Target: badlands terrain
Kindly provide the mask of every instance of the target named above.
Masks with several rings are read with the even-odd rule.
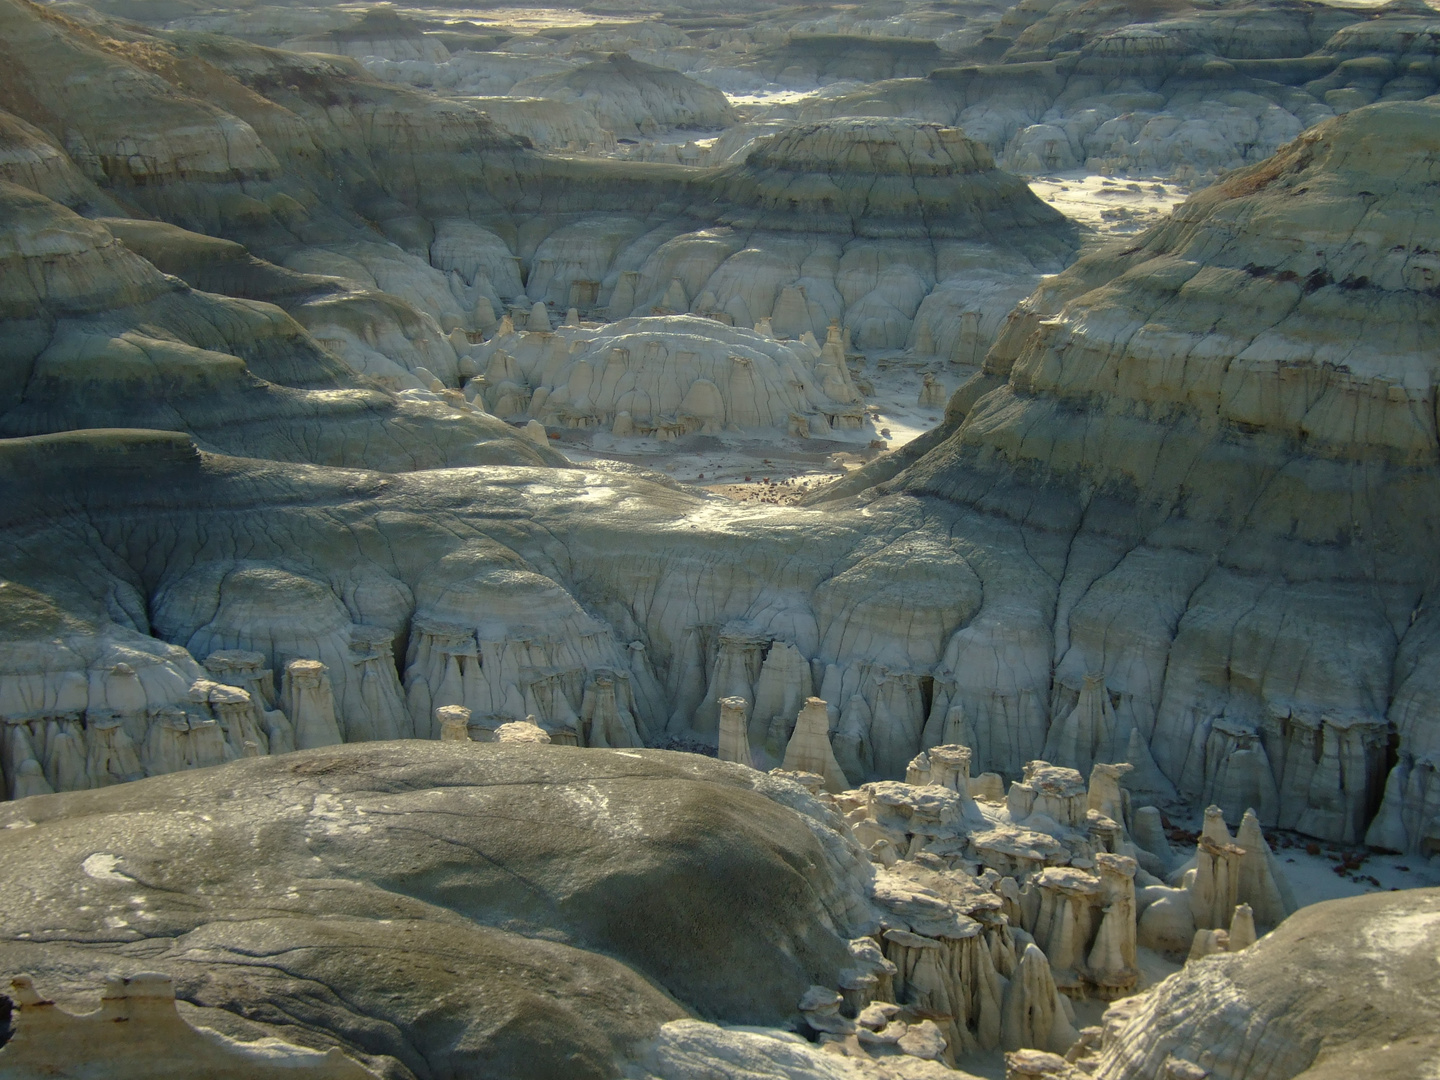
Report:
[[[0,967],[0,1077],[741,1080],[1263,1080],[1432,1077],[1440,1067],[1440,606],[1440,14],[1416,0],[1363,5],[1292,0],[897,0],[800,6],[611,3],[591,8],[239,4],[178,0],[0,0]]]

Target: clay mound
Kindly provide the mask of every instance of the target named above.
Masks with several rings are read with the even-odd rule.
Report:
[[[1433,1022],[1440,1005],[1440,984],[1434,977],[1435,957],[1440,948],[1440,889],[1411,889],[1333,901],[1304,908],[1254,945],[1236,954],[1219,954],[1191,964],[1153,990],[1113,1008],[1106,1017],[1104,1043],[1095,1077],[1099,1080],[1138,1080],[1155,1076],[1205,1075],[1215,1080],[1334,1080],[1362,1076],[1376,1080],[1407,1080],[1431,1070],[1440,1054],[1440,1037]]]
[[[721,171],[719,185],[727,199],[741,208],[726,221],[738,226],[791,230],[853,232],[864,236],[998,240],[1008,234],[1029,233],[1023,242],[1037,252],[1049,241],[1057,252],[1073,242],[1073,226],[1031,192],[1022,179],[996,169],[988,151],[957,129],[914,120],[845,117],[798,125],[758,140],[745,162]]]
[[[28,188],[81,213],[112,213],[117,211],[116,204],[97,189],[91,180],[37,128],[0,108],[0,179]]]
[[[232,1035],[274,1035],[320,1048],[338,1046],[385,1075],[452,1075],[517,1078],[612,1077],[633,1048],[692,1009],[718,1020],[777,1024],[788,1020],[811,981],[834,978],[852,961],[843,936],[851,907],[863,915],[864,855],[828,832],[822,809],[797,787],[744,768],[689,754],[407,741],[327,748],[94,791],[43,797],[0,807],[0,846],[0,900],[15,931],[0,947],[0,970],[27,973],[62,1005],[85,1004],[116,968],[170,975],[193,1021]],[[155,830],[135,830],[136,814],[156,823]]]
[[[724,93],[675,71],[637,61],[624,53],[614,53],[606,59],[587,64],[567,72],[530,78],[514,85],[513,96],[538,96],[576,103],[593,111],[601,126],[624,138],[671,128],[714,130],[734,124],[737,118]]]
[[[416,24],[386,4],[370,10],[352,25],[320,34],[305,35],[285,42],[283,48],[301,52],[319,52],[358,58],[377,57],[393,61],[421,61],[442,64],[450,59],[449,50],[439,41],[423,34]]]
[[[39,435],[81,428],[145,427],[191,432],[205,447],[250,456],[403,469],[461,463],[559,464],[559,455],[518,438],[501,423],[462,402],[399,396],[358,375],[277,306],[191,290],[130,250],[100,222],[89,220],[27,189],[0,180],[0,317],[10,320],[0,356],[0,432],[7,436]],[[288,272],[254,259],[241,246],[158,223],[119,221],[120,231],[198,281],[274,298],[336,288],[336,282]]]
[[[852,381],[838,341],[823,348],[805,341],[778,341],[770,334],[685,315],[623,319],[597,331],[566,328],[553,332],[507,335],[494,338],[483,348],[485,404],[503,418],[525,414],[549,426],[585,427],[603,424],[621,434],[655,434],[663,439],[691,433],[717,434],[724,430],[774,428],[817,435],[834,427],[859,428],[862,420],[861,398]]]
[[[967,138],[962,131],[937,124],[886,118],[842,118],[795,125],[781,132],[759,139],[746,160],[751,168],[801,173],[861,174],[868,176],[946,176],[982,173],[995,169],[993,158],[983,146]]]
[[[593,113],[581,105],[548,98],[493,97],[472,97],[464,99],[506,132],[529,139],[534,146],[545,149],[597,150],[613,150],[615,146],[614,134],[600,126]]]

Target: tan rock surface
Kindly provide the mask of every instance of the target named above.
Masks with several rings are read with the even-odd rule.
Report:
[[[1108,1017],[1103,1045],[1090,1067],[1100,1080],[1207,1075],[1218,1080],[1325,1080],[1342,1077],[1408,1078],[1432,1066],[1440,1052],[1431,1018],[1437,1005],[1433,965],[1440,920],[1440,897],[1433,888],[1381,894],[1313,905],[1292,916],[1276,931],[1238,954],[1210,955]],[[1165,1071],[1171,1057],[1192,1067],[1193,1072]]]

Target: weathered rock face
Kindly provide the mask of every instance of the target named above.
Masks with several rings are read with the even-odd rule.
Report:
[[[1434,222],[1411,212],[1435,165],[1437,107],[1430,102],[1375,106],[1321,126],[1265,165],[1240,173],[1197,196],[1139,242],[1085,259],[1021,307],[980,374],[953,400],[950,438],[895,479],[897,489],[946,499],[965,507],[957,532],[992,536],[991,556],[1008,546],[994,531],[1010,520],[1027,534],[1026,555],[1049,568],[1038,576],[1014,563],[1005,580],[987,579],[985,607],[953,638],[945,658],[976,736],[979,767],[1011,770],[1041,746],[1041,733],[1077,711],[1087,672],[1103,672],[1108,699],[1096,713],[1114,761],[1134,730],[1182,796],[1246,801],[1282,825],[1353,841],[1362,838],[1384,790],[1388,733],[1399,734],[1401,766],[1393,773],[1381,829],[1395,848],[1422,846],[1431,738],[1412,702],[1429,698],[1426,604],[1436,523],[1428,508],[1437,476],[1436,424],[1428,403],[1435,381]]]
[[[905,571],[884,583],[874,576],[883,550],[866,541],[868,518],[806,511],[729,518],[719,505],[650,483],[576,471],[424,472],[394,489],[380,474],[287,472],[285,466],[203,456],[181,436],[112,432],[11,440],[9,578],[26,581],[56,613],[73,611],[90,634],[159,632],[209,659],[239,649],[254,655],[251,675],[216,661],[213,680],[244,687],[275,712],[273,676],[298,659],[324,664],[341,731],[367,739],[407,731],[431,738],[433,709],[455,703],[472,709],[481,728],[534,714],[553,735],[581,742],[690,737],[716,739],[720,699],[736,695],[753,704],[748,739],[774,763],[782,757],[801,703],[820,685],[829,701],[843,701],[842,726],[852,742],[839,759],[858,776],[899,775],[921,746],[928,710],[947,715],[940,696],[925,697],[925,665],[937,661],[948,628],[978,602],[978,586],[952,547],[940,537],[908,530],[893,550]],[[134,543],[142,578],[116,577],[70,529],[32,509],[45,505],[69,519],[55,498],[69,487],[120,549]],[[15,724],[76,723],[107,700],[92,693],[64,701],[19,694],[3,714]],[[48,687],[52,666],[69,670],[17,620],[16,678]],[[154,544],[132,533],[157,491],[166,507],[154,521],[186,554],[153,562]],[[403,716],[383,652],[405,657]],[[153,723],[168,700],[136,703],[136,723]],[[359,563],[354,560],[352,526],[374,539]],[[911,620],[902,640],[888,628],[900,610]],[[225,525],[206,521],[215,506],[229,503]],[[92,661],[76,659],[74,679],[89,680]],[[768,585],[777,575],[790,581],[780,595]]]
[[[1035,197],[1018,177],[996,170],[989,152],[958,129],[906,120],[845,118],[797,125],[758,140],[743,164],[733,167],[726,193],[736,202],[759,212],[761,227],[775,227],[775,212],[793,228],[809,220],[806,231],[850,231],[871,236],[915,236],[928,230],[917,218],[935,217],[944,239],[999,236],[1009,230],[1059,225],[1058,213]]]
[[[86,1002],[117,964],[170,975],[193,1021],[235,1035],[278,1034],[301,1046],[338,1046],[385,1076],[605,1076],[664,1023],[694,1011],[717,1020],[781,1023],[812,982],[833,983],[851,960],[845,941],[851,919],[865,916],[866,863],[826,822],[826,813],[796,785],[692,755],[495,744],[410,742],[328,748],[290,757],[237,762],[223,770],[8,804],[4,810],[0,967],[25,972],[62,1004]]]
[[[704,1080],[721,1075],[728,1080],[977,1080],[970,1073],[954,1070],[939,1062],[899,1053],[875,1059],[843,1056],[829,1048],[817,1047],[790,1032],[727,1029],[691,1020],[679,1020],[664,1025],[656,1039],[644,1049],[629,1075],[636,1080]],[[883,1036],[896,1043],[901,1036],[887,1029]]]
[[[0,109],[0,178],[26,188],[79,212],[113,213],[119,211],[117,205],[99,190],[61,150],[50,142],[42,131],[18,117]]]
[[[638,133],[651,134],[666,128],[720,129],[736,121],[736,114],[723,93],[675,71],[636,61],[624,53],[614,53],[606,59],[583,65],[571,71],[522,80],[512,90],[518,96],[537,96],[578,104],[592,112],[600,125],[616,135],[634,138]]]
[[[450,52],[438,39],[424,35],[415,23],[387,6],[372,8],[351,25],[323,33],[306,35],[286,41],[283,47],[294,51],[327,53],[358,58],[375,57],[393,61],[411,60],[443,63],[450,59]]]
[[[1416,889],[1327,902],[1304,908],[1274,932],[1239,954],[1220,954],[1196,962],[1150,991],[1114,1007],[1106,1016],[1103,1042],[1088,1059],[1088,1074],[1107,1080],[1149,1080],[1153,1077],[1211,1077],[1215,1080],[1321,1080],[1352,1076],[1408,1078],[1432,1066],[1440,1049],[1432,1020],[1439,1003],[1433,970],[1435,951],[1440,942],[1440,890]]]
[[[990,148],[1004,168],[1031,174],[1079,169],[1203,180],[1264,159],[1312,124],[1378,100],[1416,100],[1440,89],[1432,63],[1434,16],[1430,10],[1397,3],[1370,9],[1344,9],[1317,3],[1132,4],[1093,0],[1014,4],[989,33],[960,47],[958,59],[933,62],[922,72],[844,93],[818,96],[799,108],[801,119],[851,115],[916,117],[959,127]]]
[[[594,113],[575,103],[543,97],[478,96],[465,99],[506,132],[529,139],[536,147],[545,149],[580,150],[591,152],[615,149],[615,133],[601,126]]]
[[[647,317],[658,310],[713,315],[745,328],[771,317],[778,335],[823,337],[837,321],[861,348],[904,348],[973,362],[991,341],[1010,302],[1074,255],[1076,230],[1007,175],[985,167],[961,135],[906,121],[813,124],[764,152],[766,168],[699,169],[536,155],[465,103],[375,81],[346,56],[292,53],[198,33],[148,33],[99,21],[108,38],[22,0],[7,0],[1,14],[10,79],[0,80],[0,107],[14,114],[7,138],[16,148],[6,175],[81,211],[103,213],[134,250],[195,288],[279,305],[349,367],[396,390],[455,388],[467,347],[511,304]],[[722,94],[676,73],[616,59],[563,76],[636,75],[635,106],[665,115],[654,123],[731,122]],[[534,128],[542,143],[592,144],[594,133],[522,108],[517,97],[507,106],[510,129]],[[108,416],[52,410],[18,432],[118,423]],[[661,109],[675,95],[649,85],[678,80],[722,111]],[[27,363],[46,342],[35,327],[15,327]],[[871,161],[886,162],[885,198],[867,199]],[[437,412],[434,426],[463,430],[465,425],[428,402],[406,402],[407,410]],[[217,449],[268,456],[295,455],[233,439]],[[321,453],[309,457],[324,463],[394,467],[392,462],[358,459]],[[237,342],[199,341],[176,329],[182,343],[233,355]],[[403,454],[423,465],[460,464],[459,452],[434,460],[412,445]],[[308,431],[286,441],[313,447],[323,440]],[[828,172],[844,190],[827,206]],[[141,415],[128,421],[201,429]],[[469,443],[500,441],[494,428]]]
[[[1374,840],[1407,851],[1433,844],[1436,796],[1429,728],[1428,497],[1434,473],[1429,218],[1405,216],[1427,201],[1435,105],[1385,104],[1322,128],[1267,164],[1204,193],[1131,248],[1098,253],[1037,292],[895,484],[842,511],[737,512],[655,486],[531,473],[456,474],[406,484],[198,458],[186,441],[89,435],[16,447],[17,464],[40,460],[48,488],[18,475],[5,573],[92,620],[206,650],[256,650],[275,673],[296,659],[324,663],[342,738],[432,733],[436,706],[470,707],[480,731],[533,715],[557,742],[718,737],[721,699],[745,699],[748,748],[767,764],[781,761],[798,705],[812,692],[828,702],[837,763],[851,782],[899,777],[917,752],[946,741],[974,747],[976,771],[1016,775],[1047,752],[1062,764],[1129,763],[1128,788],[1157,802],[1176,797],[1341,839],[1365,836],[1387,783],[1391,728],[1400,738]],[[528,312],[537,342],[551,332],[550,305],[622,314],[689,311],[826,343],[811,374],[831,404],[846,397],[845,345],[972,347],[986,334],[958,298],[1005,246],[1009,284],[1068,258],[1075,235],[956,131],[917,121],[825,121],[770,134],[742,166],[703,170],[534,156],[464,107],[368,80],[352,62],[191,35],[102,39],[18,0],[1,0],[14,66],[36,80],[36,104],[4,81],[3,104],[28,110],[29,179],[90,213],[101,209],[70,173],[37,164],[37,139],[61,153],[124,214],[114,229],[16,187],[7,293],[11,433],[130,422],[193,431],[204,450],[393,469],[484,460],[554,462],[445,392],[507,304]],[[717,377],[621,387],[613,349],[600,365],[518,345],[508,361],[483,348],[485,405],[509,415],[620,423],[624,395],[650,394],[648,420],[684,413],[703,428],[738,421]],[[106,156],[99,85],[108,77],[260,148],[221,177],[198,148],[147,166],[143,184]],[[73,451],[78,468],[154,454],[186,476],[160,495],[129,475],[123,504],[89,477],[58,476],[56,462]],[[430,390],[385,393],[358,378],[334,353],[363,361],[362,340]],[[218,594],[274,570],[314,605],[222,604]],[[211,728],[186,742],[168,713],[151,761],[209,760]],[[15,743],[12,789],[75,773]],[[89,724],[45,700],[16,706],[33,744],[47,724]],[[77,553],[69,582],[23,552],[42,535]],[[438,344],[415,305],[442,294],[464,316]],[[538,609],[482,619],[512,571]],[[412,296],[414,320],[365,316],[380,294]],[[95,760],[107,778],[134,773],[107,735]],[[270,744],[262,710],[230,750]],[[46,77],[30,53],[85,79]],[[831,422],[810,381],[795,394]],[[95,550],[76,540],[91,523],[106,539]],[[568,399],[544,412],[543,389]]]
[[[562,328],[528,333],[496,334],[474,356],[484,376],[472,395],[500,417],[527,415],[551,427],[606,427],[625,434],[654,434],[660,438],[752,428],[794,429],[802,425],[806,434],[822,435],[834,428],[859,428],[863,418],[861,398],[852,381],[838,333],[823,347],[808,341],[777,341],[772,334],[726,326],[711,319],[672,316],[621,320],[599,329]]]
[[[797,338],[807,331],[824,341],[831,322],[842,325],[850,342],[863,349],[904,348],[913,337],[923,352],[969,361],[990,341],[1016,293],[1072,257],[1078,238],[1075,227],[1033,195],[1018,179],[992,167],[984,150],[956,131],[907,120],[837,120],[791,127],[759,141],[747,162],[709,170],[671,170],[626,163],[573,161],[547,179],[552,195],[538,197],[536,209],[549,214],[560,208],[572,214],[535,247],[525,295],[556,308],[603,309],[610,319],[689,311],[748,328],[769,318],[777,335]],[[684,215],[660,227],[637,211],[625,217],[596,213],[595,185],[603,185],[628,199],[643,180],[657,199],[685,206]],[[659,188],[663,179],[679,182],[673,190]]]
[[[559,457],[529,445],[482,411],[430,395],[404,399],[357,374],[276,306],[192,291],[122,245],[107,228],[20,186],[0,181],[0,224],[5,230],[0,256],[0,313],[11,328],[0,356],[0,431],[12,437],[91,427],[138,426],[189,429],[207,445],[241,454],[333,464],[403,468],[461,462],[560,463]],[[238,263],[245,253],[232,244],[223,254]]]

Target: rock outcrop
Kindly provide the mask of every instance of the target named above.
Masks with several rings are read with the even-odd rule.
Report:
[[[833,983],[852,962],[846,939],[867,920],[865,861],[799,786],[740,767],[689,755],[506,744],[396,742],[326,748],[112,788],[8,803],[0,811],[2,921],[1,968],[32,973],[35,985],[75,1012],[115,968],[141,964],[175,983],[190,1022],[248,1041],[263,1035],[323,1051],[335,1047],[383,1075],[609,1076],[664,1024],[695,1010],[717,1020],[781,1025],[817,975]],[[24,1001],[16,1041],[0,1050],[0,1071],[30,1043]],[[200,1043],[165,1000],[157,1006],[179,1036]],[[85,894],[83,911],[61,898]],[[156,827],[135,829],[138,814]]]
[[[1225,1080],[1284,1080],[1354,1076],[1406,1078],[1430,1066],[1440,1052],[1431,1018],[1437,1005],[1433,965],[1440,928],[1440,892],[1421,888],[1326,902],[1306,908],[1289,919],[1274,933],[1239,953],[1208,956],[1146,993],[1112,1007],[1106,1015],[1101,1043],[1086,1054],[1086,1074],[1105,1080],[1137,1080],[1160,1076]]]
[[[638,134],[651,134],[670,128],[715,130],[731,125],[737,118],[724,93],[675,71],[640,62],[621,52],[607,57],[562,73],[543,75],[521,81],[512,88],[515,95],[542,97],[579,105],[593,113],[600,126],[618,136],[634,137]]]
[[[1420,852],[1434,841],[1427,598],[1435,440],[1429,411],[1431,249],[1421,205],[1433,149],[1434,103],[1390,101],[1330,121],[1264,163],[1196,196],[1160,227],[1058,274],[1018,310],[977,376],[952,397],[944,426],[834,494],[883,481],[852,505],[757,514],[636,480],[501,472],[404,479],[241,463],[206,451],[399,470],[477,460],[483,434],[514,464],[555,462],[531,435],[503,432],[455,392],[450,372],[415,366],[428,391],[372,388],[276,307],[183,287],[93,221],[29,189],[10,188],[19,238],[5,279],[13,433],[127,422],[194,431],[198,445],[166,436],[58,435],[12,443],[4,573],[102,633],[111,626],[185,646],[197,662],[216,650],[258,651],[271,672],[297,659],[325,664],[342,738],[430,735],[437,706],[470,707],[478,734],[532,715],[554,740],[619,746],[674,737],[717,741],[722,698],[750,701],[747,743],[762,764],[778,764],[805,696],[827,701],[836,760],[850,783],[900,778],[917,753],[952,739],[972,747],[974,772],[1021,777],[1028,761],[1133,766],[1117,783],[1138,802],[1215,802],[1232,821],[1252,805],[1263,823]],[[202,282],[204,231],[235,238],[213,272],[283,294],[341,258],[419,298],[437,280],[466,317],[444,341],[496,411],[535,420],[537,393],[563,390],[577,418],[640,428],[597,366],[539,348],[592,329],[549,326],[560,309],[707,312],[720,339],[722,316],[796,340],[827,338],[784,420],[795,431],[846,395],[845,347],[904,345],[935,285],[1010,248],[1032,273],[1069,257],[1075,233],[956,131],[917,121],[825,120],[766,135],[743,165],[706,170],[536,156],[463,107],[371,81],[350,61],[183,35],[154,37],[174,63],[15,0],[3,0],[7,47],[36,87],[33,103],[6,81],[2,105],[74,118],[68,138],[26,123],[85,161],[91,181],[127,215],[107,217],[138,246]],[[89,713],[22,701],[7,784],[22,790],[90,773]],[[206,696],[206,713],[126,734],[144,762],[209,761],[218,724],[232,753],[269,748],[264,707],[243,725],[242,703]],[[195,143],[122,167],[94,90],[103,77],[122,84]],[[684,387],[659,377],[648,420],[725,424],[746,398],[697,373]],[[533,366],[474,341],[510,306],[536,327]],[[93,767],[112,779],[134,773],[122,741],[102,735]],[[306,146],[338,174],[346,160],[366,179],[332,201]],[[38,542],[72,560],[58,576],[26,555]],[[526,219],[523,257],[496,230]],[[50,771],[37,731],[56,723]],[[233,113],[196,97],[204,83]]]
[[[1004,168],[1031,175],[1075,170],[1208,181],[1230,169],[1258,163],[1311,125],[1377,100],[1419,100],[1440,90],[1428,44],[1435,25],[1433,11],[1400,3],[1352,10],[1314,3],[1138,4],[1066,0],[1015,4],[988,33],[961,46],[958,57],[932,60],[926,70],[843,93],[815,95],[798,110],[803,119],[851,115],[915,117],[958,126],[990,148]]]
[[[1023,558],[1048,567],[1041,575],[1020,568],[986,582],[986,607],[950,643],[944,662],[975,736],[978,768],[1013,771],[1067,720],[1131,757],[1151,758],[1184,798],[1223,797],[1232,816],[1249,803],[1276,824],[1358,842],[1387,791],[1376,834],[1398,849],[1422,846],[1423,774],[1430,747],[1411,702],[1426,698],[1428,539],[1437,524],[1410,499],[1436,482],[1436,425],[1423,403],[1433,382],[1429,223],[1413,223],[1408,213],[1436,152],[1433,102],[1377,105],[1322,125],[1273,159],[1203,191],[1139,241],[1084,259],[1020,307],[980,374],[958,392],[932,451],[894,479],[893,489],[948,500],[960,508],[954,530],[978,536],[1012,526],[1026,533]],[[1400,761],[1385,784],[1389,732],[1398,733]],[[1341,494],[1362,475],[1374,499]],[[1103,672],[1105,701],[1086,683],[1090,672]],[[1340,238],[1350,238],[1344,264],[1331,260]],[[1055,609],[1055,620],[1009,614]]]
[[[393,61],[413,60],[444,64],[450,57],[450,52],[439,40],[425,35],[415,23],[386,4],[371,9],[350,25],[318,34],[310,34],[285,41],[282,47],[299,52],[319,52],[359,58],[376,57]]]
[[[188,429],[210,446],[240,454],[386,468],[484,462],[558,464],[561,459],[522,440],[482,411],[428,394],[420,398],[403,398],[360,376],[276,306],[192,291],[128,249],[104,226],[24,188],[0,180],[0,222],[5,228],[0,314],[17,332],[8,335],[4,362],[9,373],[0,413],[0,430],[10,437],[92,427],[131,425]]]
[[[819,346],[812,341],[777,341],[772,334],[723,325],[711,319],[674,315],[617,321],[597,330],[565,327],[496,335],[474,354],[482,377],[466,385],[466,394],[503,418],[531,417],[552,428],[609,428],[619,435],[651,435],[662,440],[741,429],[771,428],[820,436],[833,428],[854,429],[862,425],[863,409],[838,340]]]

